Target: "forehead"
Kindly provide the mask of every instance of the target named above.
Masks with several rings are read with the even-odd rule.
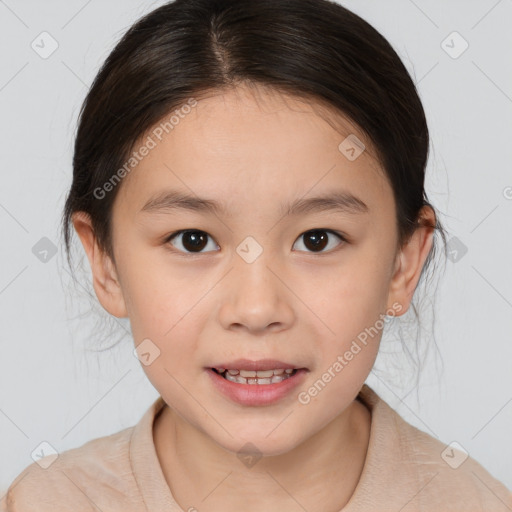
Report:
[[[320,104],[267,89],[239,87],[233,90],[213,93],[199,98],[193,108],[185,109],[169,123],[172,113],[145,133],[134,147],[134,151],[145,145],[152,147],[131,172],[125,177],[116,202],[132,209],[142,209],[148,198],[166,189],[177,190],[192,196],[214,198],[234,214],[240,213],[244,205],[261,208],[273,201],[280,206],[294,198],[315,195],[342,188],[374,206],[374,210],[392,208],[392,191],[368,141],[357,127],[339,115],[334,115]],[[366,148],[355,158],[348,158],[343,152],[353,139],[362,142]]]

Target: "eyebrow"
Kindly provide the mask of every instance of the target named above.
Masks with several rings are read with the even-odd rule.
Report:
[[[281,205],[280,215],[294,216],[318,212],[339,212],[347,214],[360,214],[369,213],[369,207],[360,199],[347,191],[339,190],[321,196],[297,199],[288,205]],[[140,211],[150,213],[166,213],[178,210],[182,210],[203,213],[213,213],[220,216],[227,216],[226,208],[220,203],[212,199],[202,198],[173,190],[168,190],[159,193],[148,200]]]

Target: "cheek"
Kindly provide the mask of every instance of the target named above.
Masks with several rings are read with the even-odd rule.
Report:
[[[376,256],[380,253],[374,249],[370,251],[359,251],[342,264],[330,269],[327,275],[317,280],[318,286],[313,292],[310,286],[303,286],[302,296],[307,297],[305,301],[317,315],[316,322],[325,335],[318,337],[324,366],[328,367],[338,356],[346,353],[352,369],[358,368],[370,371],[378,351],[379,342],[385,326],[384,317],[387,311],[387,303],[389,284],[388,262]]]
[[[165,257],[160,256],[156,257],[149,253],[144,257],[133,253],[118,263],[123,271],[123,291],[134,338],[136,343],[147,337],[167,343],[178,336],[182,339],[193,334],[194,325],[198,325],[196,316],[200,310],[200,298],[208,291],[208,284],[196,273],[195,275],[182,271],[166,262]],[[187,330],[183,329],[186,324]]]
[[[376,256],[379,252],[354,251],[338,264],[327,267],[315,276],[315,281],[304,282],[302,288],[301,295],[308,298],[303,302],[314,305],[315,310],[320,318],[324,319],[327,326],[338,334],[347,333],[347,328],[359,326],[363,329],[369,322],[373,323],[380,313],[385,313],[389,288],[389,280],[388,263],[383,259]]]
[[[142,367],[148,379],[170,405],[181,411],[187,408],[187,395],[183,389],[193,389],[194,381],[201,370],[198,360],[199,348],[198,344],[204,324],[203,303],[200,299],[206,292],[199,283],[185,283],[183,279],[166,273],[164,269],[146,262],[147,270],[131,273],[130,278],[126,280],[126,293],[130,295],[130,307],[128,312],[135,346],[137,346]],[[151,353],[151,363],[146,365],[141,355],[142,351]]]

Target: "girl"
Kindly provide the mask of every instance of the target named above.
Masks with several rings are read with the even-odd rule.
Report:
[[[114,317],[129,318],[137,355],[146,374],[160,395],[135,426],[29,465],[13,482],[2,502],[3,511],[263,511],[511,511],[512,494],[458,445],[447,445],[406,422],[365,383],[376,358],[384,326],[408,310],[415,290],[435,251],[435,233],[445,235],[423,187],[429,136],[424,112],[412,79],[390,44],[364,20],[329,0],[178,0],[159,7],[136,23],[119,42],[96,77],[81,110],[73,160],[73,182],[67,198],[63,220],[65,243],[69,252],[72,225],[81,240],[91,266],[95,292],[103,307]]]

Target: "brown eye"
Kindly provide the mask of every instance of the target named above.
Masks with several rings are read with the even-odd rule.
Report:
[[[199,230],[181,230],[172,234],[166,239],[166,243],[170,243],[181,252],[188,253],[193,253],[212,252],[204,249],[208,246],[208,239],[214,240],[206,232]],[[324,248],[331,249],[336,246],[330,239],[332,235],[336,236],[342,242],[347,241],[343,236],[331,230],[323,229],[308,230],[299,237],[299,241],[302,237],[305,241],[303,244],[307,252],[330,252]],[[213,241],[213,250],[220,249]]]
[[[299,237],[299,241],[302,237],[305,240],[304,245],[308,251],[315,252],[330,252],[322,250],[329,245],[329,241],[330,235],[334,235],[342,241],[346,240],[340,235],[330,230],[322,229],[317,229],[315,230],[311,230],[304,233]],[[332,242],[330,247],[332,249]]]
[[[166,241],[170,243],[179,250],[183,252],[199,253],[202,252],[211,252],[209,251],[202,251],[208,244],[209,235],[203,231],[197,230],[182,230],[184,231],[179,231],[171,235]],[[181,236],[181,243],[174,244],[172,240],[176,239],[179,241]]]

